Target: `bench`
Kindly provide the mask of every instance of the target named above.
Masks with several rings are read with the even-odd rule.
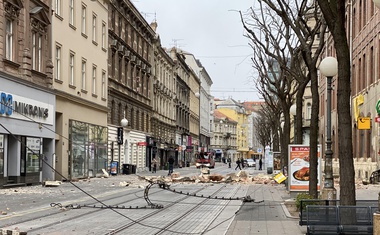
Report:
[[[339,216],[339,223],[341,227],[341,234],[373,234],[373,213],[374,207],[362,206],[338,206]]]
[[[315,199],[302,199],[301,201],[300,199],[299,218],[299,225],[304,226],[302,225],[307,225],[306,210],[306,206],[309,205],[323,205],[327,206],[332,205],[340,205],[340,201],[338,200],[333,200]],[[376,200],[357,200],[356,203],[357,206],[363,206],[378,207],[378,201]]]
[[[306,208],[307,234],[341,234],[341,228],[339,222],[339,217],[338,206],[313,205],[308,205]]]
[[[373,213],[378,210],[378,207],[372,206],[348,206],[336,205],[338,206],[330,205],[327,206],[323,205],[307,205],[305,215],[306,213],[307,234],[343,234],[347,235],[352,234],[373,234]]]

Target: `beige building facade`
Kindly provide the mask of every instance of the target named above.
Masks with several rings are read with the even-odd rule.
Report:
[[[108,26],[108,1],[103,0],[97,1],[58,1],[53,4],[54,13],[52,19],[53,28],[52,33],[52,48],[54,61],[53,84],[57,99],[55,119],[56,125],[56,161],[55,166],[60,175],[56,175],[57,179],[71,179],[95,176],[102,173],[101,169],[107,168],[109,163],[107,159],[107,116],[108,112],[107,105],[107,92],[108,86],[107,73],[108,40],[107,36]]]
[[[54,180],[54,175],[52,167],[54,163],[54,142],[55,134],[51,130],[55,129],[54,117],[55,97],[52,86],[51,28],[51,1],[28,1],[0,0],[0,29],[2,33],[0,37],[0,103],[0,187],[10,187],[42,183],[45,180]]]

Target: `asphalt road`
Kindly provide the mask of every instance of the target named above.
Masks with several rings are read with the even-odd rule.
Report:
[[[96,178],[74,182],[65,182],[57,187],[44,187],[40,185],[0,190],[0,198],[1,202],[0,228],[7,230],[18,230],[29,235],[38,234],[159,234],[227,234],[235,234],[231,226],[236,216],[251,210],[247,206],[258,208],[262,205],[259,201],[243,203],[243,198],[249,195],[264,200],[270,186],[235,183],[231,184],[211,183],[207,184],[195,183],[170,183],[170,190],[161,188],[156,184],[150,185],[147,181],[141,180],[135,175],[121,175],[108,178]],[[223,175],[234,172],[238,172],[224,164],[217,164],[216,169],[211,169],[211,173],[219,173]],[[200,175],[200,171],[194,167],[177,169],[181,175],[188,176]],[[143,176],[166,175],[167,171],[159,171],[155,174],[148,172],[139,174]],[[261,172],[251,168],[245,170],[251,175],[255,175]],[[274,204],[278,205],[282,200],[274,199],[279,201],[268,204],[267,209]],[[244,203],[245,209],[241,210]],[[265,210],[259,210],[265,214]]]

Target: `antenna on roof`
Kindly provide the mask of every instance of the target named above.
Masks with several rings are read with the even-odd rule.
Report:
[[[185,39],[172,39],[173,43],[170,45],[172,45],[177,48],[179,48],[184,46],[187,44],[178,44],[178,41],[181,41]]]
[[[146,12],[140,12],[146,20],[148,17],[149,16],[154,15],[153,23],[154,22],[156,22],[157,21],[156,12],[152,13]]]

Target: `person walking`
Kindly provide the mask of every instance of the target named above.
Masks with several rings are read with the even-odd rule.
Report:
[[[241,166],[240,165],[241,163],[239,157],[237,161],[236,160],[237,167],[236,165],[235,169],[236,171],[238,167],[241,171]]]
[[[157,161],[155,157],[152,159],[152,173],[156,173],[157,165]]]
[[[173,172],[174,162],[174,158],[171,156],[168,161],[168,165],[169,169],[168,176],[172,174]]]
[[[262,164],[262,158],[260,156],[259,163],[259,170],[262,170],[262,166],[263,162]]]
[[[245,166],[244,162],[244,158],[242,156],[241,161],[241,167],[243,170]]]
[[[231,158],[229,156],[227,160],[229,168],[231,168]]]

